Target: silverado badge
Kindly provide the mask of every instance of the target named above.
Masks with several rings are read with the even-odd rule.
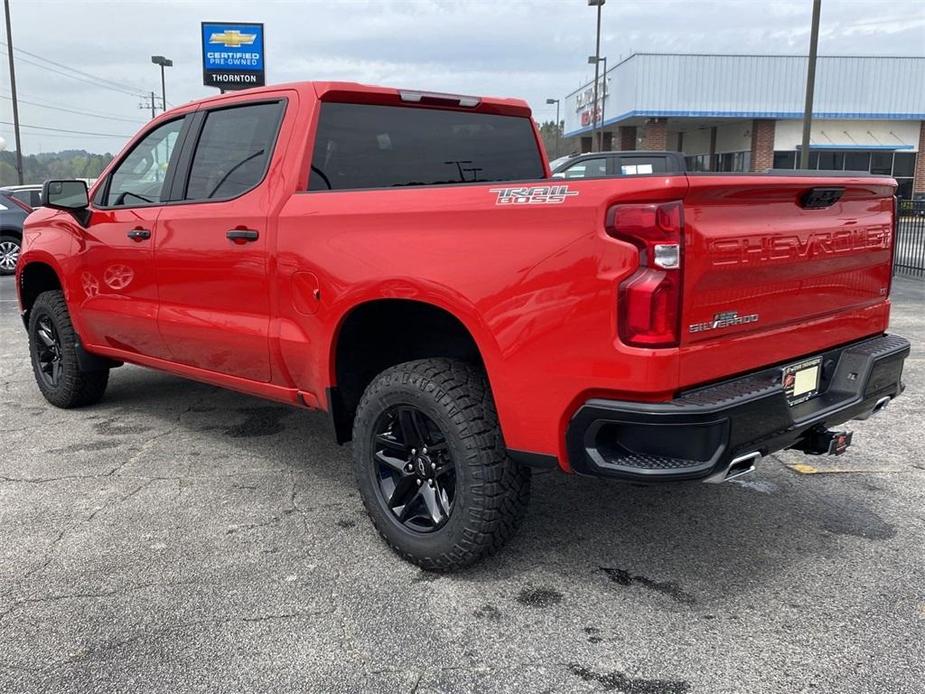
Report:
[[[759,314],[751,314],[739,316],[737,311],[727,311],[715,314],[712,321],[708,322],[694,323],[689,325],[689,333],[697,333],[738,325],[752,323],[756,323],[759,319]]]

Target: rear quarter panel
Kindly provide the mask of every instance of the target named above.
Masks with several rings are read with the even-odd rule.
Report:
[[[672,391],[677,383],[677,350],[641,350],[624,347],[616,338],[614,306],[618,282],[637,267],[635,249],[604,234],[603,223],[607,206],[618,200],[666,200],[682,198],[687,186],[685,178],[654,178],[568,182],[569,195],[560,204],[499,204],[498,189],[525,186],[562,185],[556,181],[354,191],[320,191],[294,195],[285,205],[278,221],[277,268],[279,281],[280,343],[285,365],[295,379],[329,385],[334,381],[333,347],[341,320],[357,305],[380,298],[414,299],[447,309],[463,322],[479,345],[492,386],[507,446],[558,455],[563,421],[576,398],[601,389],[632,391],[637,399],[656,398]],[[300,286],[294,276],[308,273],[317,277],[321,300],[314,314],[298,310]]]

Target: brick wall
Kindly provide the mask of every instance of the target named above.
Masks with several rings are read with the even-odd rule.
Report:
[[[644,129],[643,142],[643,150],[665,151],[667,146],[667,120],[662,118],[651,118],[646,121]]]
[[[752,121],[751,140],[751,172],[763,172],[773,167],[774,149],[775,121],[767,119],[757,119]]]
[[[916,163],[913,184],[913,194],[925,194],[925,121],[921,121],[920,126],[918,149],[916,157]]]

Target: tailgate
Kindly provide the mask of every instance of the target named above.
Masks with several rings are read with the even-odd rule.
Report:
[[[886,324],[892,260],[895,181],[884,177],[815,177],[760,175],[724,176],[689,176],[690,188],[684,199],[685,231],[680,379],[683,386],[785,361],[882,331]],[[835,189],[836,202],[826,198],[827,192],[819,189]]]
[[[684,303],[682,318],[682,346],[747,333],[770,332],[782,327],[883,302],[888,295],[891,275],[894,182],[883,178],[829,178],[782,176],[692,176],[684,205],[685,214]],[[840,198],[832,204],[822,189],[833,189]],[[860,336],[848,335],[833,338],[843,343]],[[816,200],[806,200],[814,190]]]

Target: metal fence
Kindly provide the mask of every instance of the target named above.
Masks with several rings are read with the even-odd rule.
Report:
[[[894,268],[894,274],[921,279],[925,279],[925,199],[909,200],[900,200],[899,201],[899,217],[897,225],[897,232]]]

